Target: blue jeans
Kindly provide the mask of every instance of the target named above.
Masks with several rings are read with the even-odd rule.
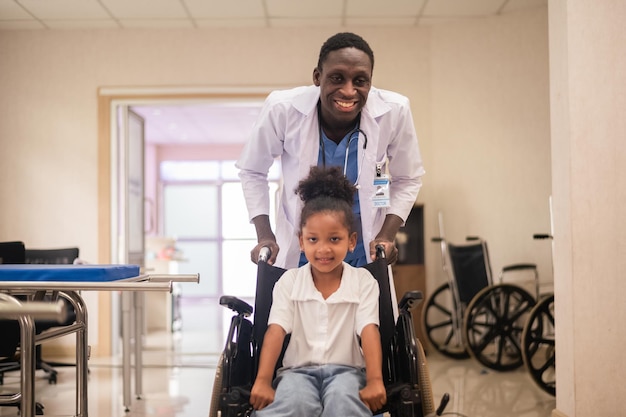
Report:
[[[252,412],[252,417],[371,417],[372,413],[359,397],[359,390],[363,388],[366,380],[364,371],[352,367],[337,365],[319,365],[284,370],[279,372],[274,383],[276,391],[274,401],[264,409]]]

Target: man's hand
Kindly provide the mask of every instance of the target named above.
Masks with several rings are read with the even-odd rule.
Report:
[[[376,260],[376,245],[382,245],[385,250],[385,256],[387,260],[388,264],[392,264],[396,262],[398,257],[398,252],[395,246],[394,242],[393,242],[379,238],[377,238],[370,243],[370,255],[372,260]]]
[[[378,233],[375,238],[370,244],[370,255],[372,260],[376,260],[376,245],[381,244],[385,249],[385,253],[388,263],[392,264],[396,262],[398,257],[398,252],[394,243],[396,235],[403,223],[403,219],[393,214],[387,214],[380,231]]]
[[[265,381],[260,381],[257,379],[254,384],[251,391],[250,402],[254,409],[258,410],[262,409],[266,407],[274,401],[275,391],[271,385],[272,384]]]
[[[267,262],[270,266],[274,264],[279,251],[279,247],[276,242],[276,238],[271,228],[269,216],[265,215],[259,215],[252,219],[254,225],[256,230],[258,244],[251,250],[251,259],[253,263],[257,264],[261,248],[266,247],[270,249],[271,253],[270,257]]]
[[[376,380],[368,381],[366,385],[363,389],[359,391],[359,395],[361,399],[372,412],[380,410],[387,401],[385,388],[381,378]]]
[[[273,265],[276,259],[277,255],[279,251],[279,247],[275,240],[268,240],[270,239],[259,242],[250,252],[251,256],[251,259],[253,263],[257,264],[259,259],[259,255],[261,248],[266,247],[270,249],[270,257],[267,261],[268,265]]]

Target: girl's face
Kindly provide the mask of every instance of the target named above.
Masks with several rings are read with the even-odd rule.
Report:
[[[300,236],[300,246],[311,266],[316,271],[325,274],[334,272],[341,276],[342,270],[342,263],[349,251],[355,248],[357,239],[355,231],[351,234],[345,224],[343,212],[325,211],[310,215],[302,228]]]

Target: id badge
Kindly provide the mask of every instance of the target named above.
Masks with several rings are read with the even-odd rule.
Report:
[[[388,175],[382,173],[382,175],[375,177],[373,183],[375,192],[372,198],[373,203],[373,207],[378,208],[386,207],[390,207],[390,180]]]

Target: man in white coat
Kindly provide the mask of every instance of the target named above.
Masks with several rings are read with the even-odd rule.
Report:
[[[345,175],[357,186],[358,192],[353,207],[359,239],[358,247],[345,261],[359,267],[375,258],[375,245],[383,244],[389,263],[396,261],[397,253],[394,243],[396,234],[408,216],[416,200],[424,171],[408,99],[400,94],[375,88],[371,84],[374,61],[373,52],[365,40],[353,33],[338,33],[330,38],[322,45],[317,66],[313,70],[313,85],[272,92],[267,98],[250,138],[237,162],[250,219],[256,229],[258,243],[251,251],[252,261],[256,263],[261,246],[269,247],[271,251],[269,263],[285,268],[297,267],[303,263],[297,234],[302,203],[295,193],[298,182],[308,175],[311,166],[341,166]],[[276,157],[280,157],[282,169],[282,184],[276,216],[276,234],[272,231],[269,218],[270,199],[267,175]]]

